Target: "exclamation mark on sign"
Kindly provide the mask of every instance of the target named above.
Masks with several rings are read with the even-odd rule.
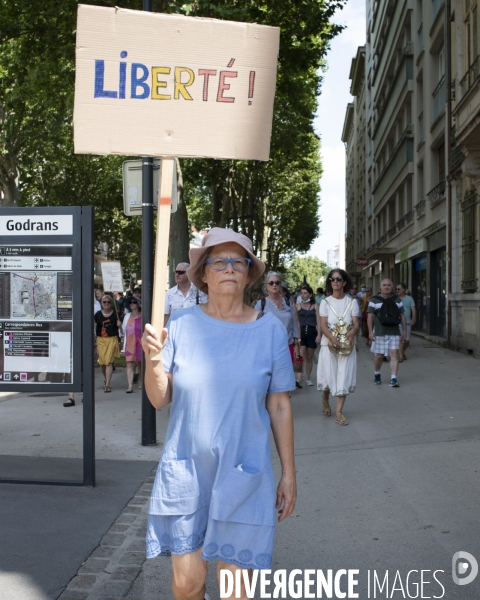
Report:
[[[253,98],[254,92],[255,72],[256,71],[250,71],[249,82],[249,88],[248,99]],[[248,102],[249,106],[250,104],[251,106],[252,102],[250,99]]]

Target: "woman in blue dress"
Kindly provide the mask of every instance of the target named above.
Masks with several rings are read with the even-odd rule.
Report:
[[[244,303],[244,293],[263,273],[265,266],[254,254],[251,241],[245,236],[228,229],[214,228],[202,239],[202,247],[190,249],[189,279],[196,287],[209,295],[208,303],[177,311],[161,333],[146,324],[143,340],[146,390],[153,407],[160,408],[172,402],[171,413],[163,454],[158,468],[149,509],[147,540],[147,557],[171,554],[173,571],[172,591],[176,600],[202,600],[209,597],[204,593],[208,561],[218,560],[217,571],[228,568],[233,574],[240,569],[267,569],[271,566],[275,524],[291,515],[296,499],[296,482],[293,446],[293,422],[289,394],[295,384],[285,328],[276,316],[259,312]],[[282,467],[282,474],[276,491],[269,442],[271,427]],[[150,350],[162,350],[162,360],[153,362],[149,357]],[[244,588],[241,598],[247,598]]]

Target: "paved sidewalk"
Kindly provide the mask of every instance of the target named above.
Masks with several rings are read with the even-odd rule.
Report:
[[[480,440],[479,361],[415,338],[407,361],[399,369],[400,389],[388,388],[388,365],[382,366],[383,386],[373,386],[373,357],[360,341],[357,392],[348,398],[344,411],[351,425],[342,428],[321,414],[320,394],[312,387],[293,392],[299,497],[294,515],[277,528],[273,569],[360,569],[358,592],[362,599],[368,598],[367,571],[375,570],[383,577],[388,568],[391,588],[397,569],[404,583],[409,570],[444,570],[438,576],[445,589],[445,595],[428,572],[423,597],[443,597],[449,600],[473,600],[480,597],[480,577],[467,587],[454,585],[451,575],[452,555],[459,550],[469,552],[480,561],[479,462]],[[116,373],[112,394],[98,393],[97,411],[100,457],[120,456],[119,466],[136,461],[143,473],[135,492],[103,521],[110,523],[103,530],[83,517],[76,520],[77,533],[94,530],[89,549],[71,568],[70,578],[62,574],[65,591],[58,587],[49,592],[35,588],[32,574],[41,555],[50,553],[51,577],[62,569],[55,546],[63,520],[50,513],[52,525],[44,528],[44,541],[32,550],[28,531],[17,531],[25,557],[21,580],[16,580],[15,595],[2,596],[4,573],[0,573],[0,599],[5,600],[121,600],[171,600],[169,559],[161,558],[145,562],[144,539],[147,504],[155,464],[162,448],[139,448],[138,407],[120,387],[121,374]],[[7,454],[12,441],[14,452],[27,456],[34,446],[29,434],[40,433],[40,407],[56,414],[65,429],[78,427],[78,416],[66,414],[77,409],[63,409],[56,398],[43,403],[44,399],[25,399],[31,404],[0,402],[0,454]],[[31,498],[32,512],[39,495],[34,486],[3,486],[10,488],[9,502],[15,507],[17,497]],[[43,434],[34,438],[37,454],[62,453],[62,448],[43,438]],[[94,490],[71,489],[86,505],[88,494],[105,493],[104,508],[112,501],[108,490],[101,485]],[[212,600],[219,599],[213,567],[207,583]],[[159,439],[163,439],[168,411],[158,413]],[[67,452],[71,451],[68,432],[58,431]],[[0,555],[10,550],[0,535]],[[274,451],[274,467],[278,477],[279,462]],[[51,489],[45,490],[46,500],[54,495]],[[14,428],[21,432],[21,440],[16,440]],[[403,598],[401,591],[387,597]],[[420,581],[414,572],[411,581]]]

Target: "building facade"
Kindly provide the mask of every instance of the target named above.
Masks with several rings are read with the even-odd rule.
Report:
[[[338,268],[345,269],[345,235],[341,234],[339,244],[333,248],[327,251],[327,266],[331,268]]]
[[[346,147],[347,268],[357,282],[371,285],[376,292],[383,278],[405,282],[410,289],[418,310],[417,331],[472,355],[480,356],[480,213],[480,99],[479,0],[366,0],[367,20],[366,44],[357,51],[350,73],[353,102],[348,104],[342,137]]]
[[[354,101],[348,104],[343,128],[342,137],[346,151],[346,234],[345,239],[346,269],[353,278],[358,279],[362,277],[362,267],[357,265],[359,257],[364,257],[366,249],[366,241],[365,234],[367,217],[366,212],[366,122],[365,45],[358,48],[357,54],[352,61],[350,73],[351,86],[350,91]]]
[[[453,347],[480,357],[480,252],[478,240],[480,233],[479,221],[480,175],[480,59],[478,38],[479,28],[479,0],[451,0],[447,17],[450,38],[451,58],[450,66],[452,87],[449,103],[452,127],[451,150],[449,157],[449,189],[451,196],[448,214],[451,225],[451,271],[449,296],[450,340]]]
[[[348,257],[351,267],[360,258],[368,259],[368,264],[353,271],[357,283],[367,283],[376,293],[383,278],[405,282],[410,290],[418,308],[417,330],[432,336],[446,337],[446,145],[445,10],[445,3],[437,0],[367,0],[367,30],[365,52],[365,186],[363,205],[351,211],[347,203],[347,233],[350,243]],[[357,92],[355,71],[352,67],[352,93]],[[358,91],[359,103],[362,92]],[[361,197],[363,189],[356,194]]]

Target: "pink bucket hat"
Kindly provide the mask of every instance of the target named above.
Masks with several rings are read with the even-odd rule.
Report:
[[[225,228],[214,227],[203,237],[201,247],[199,248],[193,248],[189,250],[190,267],[187,273],[189,279],[201,292],[208,293],[207,285],[202,281],[204,257],[208,249],[220,244],[231,242],[236,243],[245,249],[248,257],[252,259],[249,271],[250,280],[247,289],[253,285],[262,275],[265,269],[265,264],[255,256],[251,240],[246,236],[231,229]]]

